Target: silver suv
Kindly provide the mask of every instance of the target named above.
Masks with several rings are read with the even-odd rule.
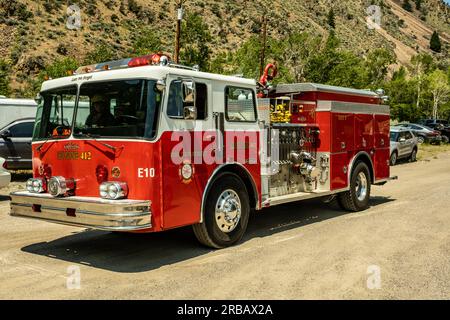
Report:
[[[411,130],[399,127],[392,127],[390,133],[390,165],[393,166],[399,161],[397,160],[406,158],[410,161],[416,161],[416,158],[418,150],[418,139],[415,135]]]

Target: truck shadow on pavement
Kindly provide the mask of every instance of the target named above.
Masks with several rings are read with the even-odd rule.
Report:
[[[124,273],[143,272],[157,269],[163,266],[174,264],[205,255],[215,251],[199,245],[192,232],[190,227],[186,227],[159,233],[139,234],[115,233],[91,230],[85,230],[71,234],[55,240],[28,245],[20,249],[24,252],[45,256],[77,264],[85,265],[110,271]],[[350,214],[346,212],[315,199],[278,206],[266,209],[254,214],[250,217],[249,226],[242,242],[258,237],[265,237],[289,230]],[[389,197],[372,197],[370,202],[371,208],[380,205],[396,200]]]

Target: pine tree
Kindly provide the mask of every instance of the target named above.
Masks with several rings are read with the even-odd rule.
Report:
[[[439,35],[437,32],[438,31],[434,31],[432,36],[430,40],[430,49],[433,51],[438,53],[441,52],[441,43]]]
[[[415,5],[417,10],[420,10],[421,8],[422,0],[415,0]]]
[[[328,20],[327,22],[330,27],[334,29],[335,29],[335,14],[333,8],[331,8],[328,14],[327,20]]]
[[[413,10],[411,3],[410,4],[409,0],[404,0],[402,6],[402,8],[406,10],[407,11],[412,12]]]
[[[6,96],[10,94],[9,81],[9,74],[10,68],[9,64],[5,61],[0,59],[0,95],[2,95]]]

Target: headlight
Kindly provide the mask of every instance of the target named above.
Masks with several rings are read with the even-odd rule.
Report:
[[[45,180],[42,178],[31,178],[27,180],[26,187],[27,191],[33,193],[41,193],[45,191]]]
[[[48,186],[49,193],[53,196],[62,196],[66,195],[71,192],[74,191],[75,187],[75,183],[73,179],[65,179],[64,177],[60,176],[55,176],[49,179]]]
[[[128,194],[128,187],[126,183],[124,182],[103,182],[99,187],[100,198],[109,199],[113,200],[126,198]]]

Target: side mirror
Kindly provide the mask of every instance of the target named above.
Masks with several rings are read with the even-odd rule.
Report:
[[[0,135],[0,137],[4,139],[4,140],[8,140],[11,136],[11,134],[9,130],[7,130],[3,131]]]
[[[186,80],[188,81],[183,81],[182,85],[183,95],[183,102],[185,105],[187,104],[191,105],[190,104],[194,105],[195,103],[195,85],[194,81],[190,80]]]
[[[197,110],[195,104],[196,100],[196,96],[195,83],[193,80],[186,80],[182,82],[182,93],[183,99],[184,115],[184,119],[187,120],[196,120],[197,118]]]
[[[166,86],[165,80],[161,79],[157,80],[157,81],[155,85],[156,90],[158,90],[160,92],[164,91],[164,90]]]
[[[196,120],[197,118],[197,110],[195,106],[185,106],[184,109],[184,119],[187,120]]]

